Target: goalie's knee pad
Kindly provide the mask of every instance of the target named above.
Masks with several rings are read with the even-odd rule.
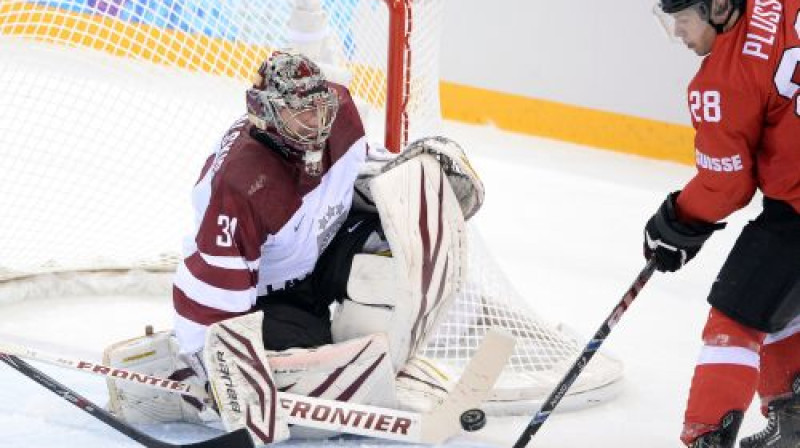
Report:
[[[421,371],[424,377],[448,377],[444,373],[437,375],[434,371],[445,372],[431,361],[427,362],[427,368],[422,368],[424,358],[416,357],[407,358],[409,354],[408,347],[414,344],[411,332],[415,317],[412,305],[407,299],[409,294],[402,282],[397,282],[393,258],[369,254],[359,254],[354,258],[348,288],[348,298],[337,308],[332,321],[332,333],[334,341],[346,341],[380,333],[386,334],[395,371],[408,370]],[[415,406],[403,406],[415,409]]]
[[[389,349],[395,372],[406,363],[411,342],[411,305],[406,298],[410,295],[404,282],[398,281],[394,261],[391,257],[368,254],[359,254],[354,257],[347,288],[348,292],[347,297],[337,308],[332,320],[331,332],[334,342],[348,341],[377,333],[384,333],[388,339]]]
[[[109,378],[107,382],[109,393],[109,410],[121,419],[129,423],[140,424],[175,422],[206,423],[218,420],[217,414],[198,399],[193,397],[184,397],[177,393],[173,393],[144,386],[128,380]],[[203,390],[205,385],[204,374],[199,374],[178,355],[178,347],[177,340],[171,332],[159,332],[113,344],[104,351],[104,365],[137,372],[145,383],[148,376],[164,378],[168,378],[193,385],[196,389]]]

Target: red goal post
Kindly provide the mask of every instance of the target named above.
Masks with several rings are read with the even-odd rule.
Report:
[[[409,95],[409,77],[411,60],[411,51],[409,39],[413,24],[411,10],[410,10],[412,2],[400,0],[386,0],[390,13],[388,46],[387,77],[387,96],[385,146],[394,152],[399,152],[407,142],[408,124],[408,114],[403,106]]]

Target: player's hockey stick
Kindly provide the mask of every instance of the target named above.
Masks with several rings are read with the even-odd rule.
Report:
[[[105,410],[41,372],[24,361],[13,355],[0,353],[0,360],[65,400],[128,437],[148,448],[251,448],[255,446],[248,432],[244,429],[237,430],[202,442],[183,444],[172,444],[158,440],[140,431],[116,418]]]
[[[486,334],[478,350],[445,400],[426,413],[418,413],[316,398],[283,392],[278,393],[279,404],[288,414],[288,423],[332,431],[406,442],[437,444],[462,433],[462,428],[476,430],[481,428],[485,416],[479,411],[475,411],[488,396],[493,386],[513,352],[514,341],[512,337],[493,329]],[[209,400],[205,392],[184,383],[82,360],[71,359],[14,344],[0,343],[0,351],[54,365],[92,374],[131,382],[164,391],[192,396],[201,400]]]
[[[592,338],[587,344],[578,358],[534,416],[513,446],[513,448],[524,448],[540,428],[583,370],[631,304],[655,271],[655,260],[651,257],[633,283],[625,293],[620,301]]]

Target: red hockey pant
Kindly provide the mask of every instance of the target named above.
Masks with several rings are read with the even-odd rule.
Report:
[[[749,406],[756,390],[762,401],[762,410],[771,399],[790,393],[792,380],[800,373],[800,318],[796,318],[781,332],[768,335],[740,324],[712,308],[702,335],[703,345],[693,376],[684,422],[681,440],[688,445],[691,441],[715,428],[726,413],[732,410],[745,411]]]

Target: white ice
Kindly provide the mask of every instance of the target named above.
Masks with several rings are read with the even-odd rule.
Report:
[[[613,308],[644,264],[641,250],[643,225],[668,192],[679,188],[693,175],[693,168],[503,132],[491,127],[446,123],[445,133],[465,145],[487,187],[486,205],[476,218],[494,256],[520,292],[549,320],[565,322],[586,337],[592,334]],[[695,260],[677,274],[655,274],[601,349],[622,358],[626,368],[623,392],[616,399],[595,407],[551,416],[529,445],[544,448],[609,447],[676,448],[691,375],[700,345],[699,335],[708,310],[704,297],[742,225],[757,214],[758,206],[751,206],[733,216],[727,229],[713,237]],[[164,329],[170,325],[171,311],[169,298],[80,297],[39,299],[4,305],[0,311],[0,334],[25,339],[41,347],[66,347],[72,353],[97,359],[106,343],[139,334],[146,323]],[[133,447],[137,445],[0,363],[0,447],[75,447],[84,448]],[[96,378],[35,364],[73,388],[102,403],[105,398],[104,383]],[[493,418],[485,432],[510,446],[527,422],[529,417]],[[210,436],[212,431],[175,425],[152,432],[171,441],[188,441]],[[762,419],[753,405],[739,434],[745,435],[761,428]],[[327,442],[335,446],[386,446],[371,440]]]

